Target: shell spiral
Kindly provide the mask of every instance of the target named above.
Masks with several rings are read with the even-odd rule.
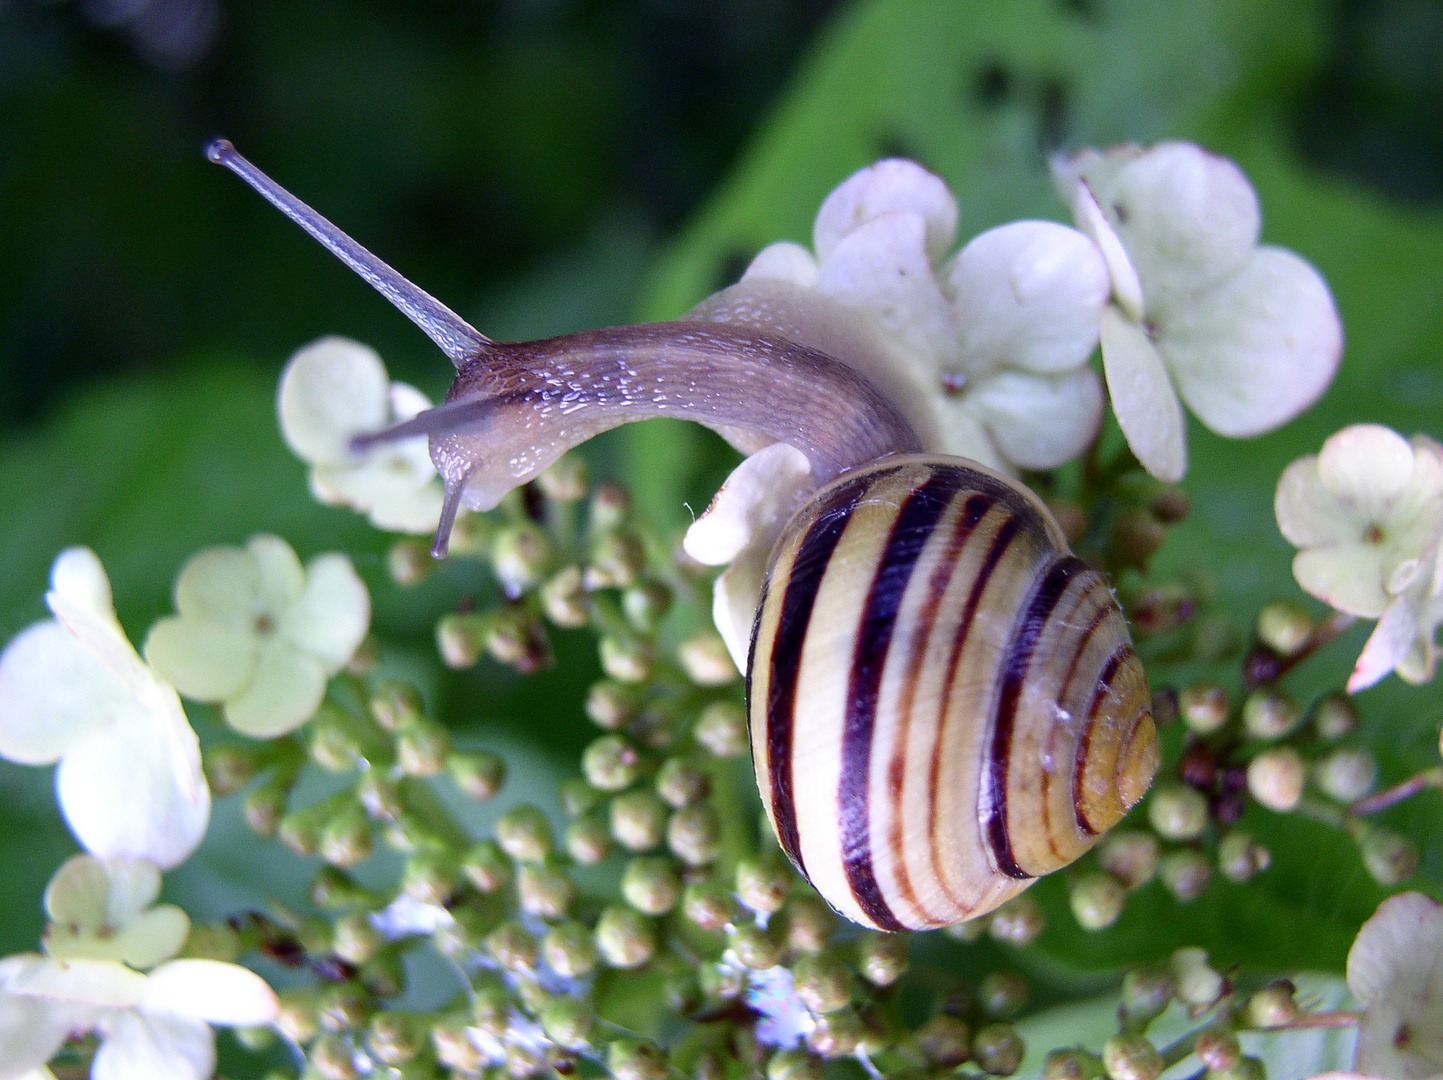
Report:
[[[1047,873],[1078,858],[1143,795],[1158,764],[1148,685],[1107,581],[1072,555],[1046,508],[1026,488],[964,459],[899,455],[849,473],[822,489],[790,522],[777,544],[753,632],[747,683],[753,759],[764,804],[785,852],[828,902],[853,921],[885,930],[925,929],[985,914]]]

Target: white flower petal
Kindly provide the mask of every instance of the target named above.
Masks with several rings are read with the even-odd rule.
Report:
[[[948,267],[943,278],[950,289],[965,371],[973,375],[1006,366],[1044,373],[1068,371],[1085,363],[1098,342],[1098,319],[1111,291],[1109,272],[1098,247],[1081,232],[1051,222],[1023,221],[988,230],[969,242]]]
[[[1376,618],[1382,615],[1391,600],[1383,588],[1386,552],[1380,546],[1360,543],[1308,547],[1298,552],[1293,561],[1293,573],[1301,588],[1342,612],[1366,618]]]
[[[1317,459],[1319,479],[1325,489],[1363,521],[1380,521],[1387,515],[1391,504],[1403,494],[1413,479],[1415,458],[1414,447],[1390,428],[1374,424],[1355,424],[1340,430],[1326,440]]]
[[[112,927],[122,927],[137,917],[159,898],[162,882],[158,867],[148,860],[120,857],[105,860],[102,865],[107,881],[107,890],[105,894],[105,922]]]
[[[1375,684],[1396,668],[1412,647],[1418,633],[1418,605],[1415,595],[1409,594],[1397,598],[1389,603],[1367,641],[1348,680],[1346,688],[1349,693],[1356,693]]]
[[[1359,1071],[1393,1077],[1420,1077],[1436,1075],[1442,1066],[1438,1033],[1443,1032],[1443,909],[1432,899],[1413,891],[1386,899],[1358,933],[1347,960],[1347,984],[1366,1010],[1360,1029],[1355,1066]],[[1399,1042],[1398,1037],[1406,1028],[1415,1038]]]
[[[683,541],[683,548],[692,559],[707,565],[725,565],[749,545],[767,543],[767,537],[775,535],[796,507],[802,494],[812,486],[811,468],[806,456],[787,444],[777,443],[747,458],[734,469],[705,512],[688,530]]]
[[[10,980],[10,989],[14,993],[62,1003],[108,1009],[121,1009],[134,1006],[144,997],[147,977],[115,961],[87,959],[56,960],[49,959],[31,964]]]
[[[53,922],[74,924],[81,933],[94,933],[107,924],[110,879],[105,863],[87,853],[70,857],[53,875],[44,892],[44,908]],[[157,871],[156,880],[158,893],[159,876]]]
[[[305,573],[298,556],[284,539],[270,534],[257,534],[248,540],[246,550],[255,560],[259,571],[258,595],[260,610],[266,613],[279,612],[301,595],[305,585]]]
[[[1158,352],[1143,331],[1113,306],[1104,309],[1101,324],[1101,342],[1105,373],[1115,415],[1130,446],[1142,465],[1150,474],[1166,482],[1177,482],[1186,472],[1185,432],[1181,408]]]
[[[338,464],[350,459],[349,440],[358,433],[377,430],[385,426],[389,391],[386,369],[376,351],[361,343],[341,337],[325,337],[297,352],[289,361],[280,381],[278,408],[282,434],[293,452],[310,464]]]
[[[86,648],[58,622],[49,620],[32,625],[14,638],[0,656],[0,756],[25,765],[53,764],[72,746],[100,730],[117,715],[129,715],[138,708],[132,695]]]
[[[1113,298],[1130,319],[1136,322],[1142,319],[1144,301],[1141,284],[1136,271],[1121,240],[1104,214],[1093,192],[1085,182],[1079,182],[1071,204],[1072,213],[1079,229],[1094,242],[1102,256],[1109,273]]]
[[[64,550],[56,559],[51,568],[51,591],[77,609],[89,611],[95,618],[115,622],[112,590],[102,564],[90,548],[74,547]]]
[[[394,421],[405,421],[432,407],[432,403],[428,396],[412,385],[395,380],[389,386],[389,400],[391,415]],[[426,440],[422,437],[412,440],[406,440],[404,445],[419,445],[424,449]]]
[[[168,705],[116,723],[68,751],[57,770],[56,783],[62,811],[76,837],[88,851],[103,858],[126,856],[148,860],[165,869],[181,864],[198,845],[208,823],[210,798],[201,768],[198,742],[171,690]]]
[[[339,670],[352,656],[367,632],[370,615],[370,599],[364,584],[345,555],[330,553],[314,558],[306,568],[304,589],[296,600],[281,613],[278,632],[289,641],[321,660],[331,673]]]
[[[965,393],[958,397],[938,396],[934,401],[937,427],[941,433],[938,449],[944,453],[973,460],[1005,474],[1015,471],[1015,467],[1007,461],[994,441],[976,406],[975,395]]]
[[[25,1080],[36,1075],[32,1070],[38,1070],[55,1055],[73,1030],[81,1030],[88,1025],[91,1014],[64,1007],[47,1000],[0,990],[0,1080]]]
[[[1326,284],[1309,264],[1284,248],[1260,247],[1239,271],[1215,288],[1189,298],[1187,303],[1156,311],[1155,338],[1185,402],[1210,429],[1229,437],[1249,437],[1274,429],[1314,403],[1330,383],[1341,357],[1342,344],[1341,324]]]
[[[367,511],[367,518],[379,530],[416,535],[428,535],[434,533],[441,514],[444,500],[444,491],[439,479],[434,479],[421,487],[389,494],[377,500]]]
[[[875,163],[852,175],[829,194],[819,210],[814,227],[814,246],[820,261],[825,263],[840,242],[866,223],[884,215],[900,211],[918,215],[925,224],[925,249],[928,259],[935,265],[952,246],[957,226],[957,206],[952,193],[941,179],[914,162],[903,159],[887,159]]]
[[[714,582],[712,611],[714,624],[738,670],[748,672],[751,634],[770,555],[758,545],[744,550]]]
[[[809,250],[800,244],[788,241],[780,241],[763,248],[753,259],[742,276],[742,281],[760,278],[782,280],[804,287],[814,287],[817,276],[817,260]]]
[[[192,618],[168,617],[158,621],[151,627],[144,645],[145,655],[150,664],[184,696],[201,701],[220,702],[240,692],[253,679],[256,661],[257,637],[253,627],[229,626]]]
[[[199,551],[186,562],[176,580],[174,601],[177,611],[183,618],[231,627],[247,632],[253,630],[260,607],[261,570],[253,554],[234,546],[216,546]]]
[[[215,1067],[214,1035],[204,1022],[168,1014],[146,1014],[127,1010],[107,1017],[104,1024],[105,1039],[94,1059],[90,1080],[209,1080]]]
[[[226,721],[241,733],[257,738],[273,738],[290,732],[312,716],[324,697],[327,673],[319,660],[298,650],[292,643],[280,638],[273,638],[263,643],[259,651],[255,679],[240,696],[225,702]]]
[[[151,968],[179,952],[189,934],[191,923],[187,914],[177,906],[166,904],[147,910],[124,924],[115,939],[122,959],[131,966],[142,970]]]
[[[141,1008],[145,1013],[166,1012],[229,1026],[253,1026],[267,1024],[275,1019],[278,1009],[277,997],[267,983],[256,974],[237,964],[203,959],[181,959],[164,964],[151,972]]]
[[[60,623],[115,679],[132,696],[145,701],[157,692],[157,684],[153,674],[142,661],[125,635],[112,609],[97,610],[94,605],[96,594],[92,587],[78,599],[69,592],[52,589],[46,596],[47,605]],[[57,567],[70,556],[80,551],[93,558],[86,549],[72,549],[57,560]]]
[[[1099,377],[1087,368],[1066,373],[1039,375],[1017,371],[1002,371],[984,381],[970,397],[993,442],[1014,467],[1037,470],[1054,468],[1080,455],[1096,435],[1103,415],[1104,395]]]
[[[816,289],[873,318],[886,335],[902,346],[908,362],[924,377],[935,377],[940,369],[954,370],[960,365],[961,355],[949,304],[940,287],[925,248],[925,221],[915,213],[896,212],[873,218],[850,232],[821,260]]]
[[[1308,455],[1291,463],[1281,474],[1275,497],[1275,513],[1282,535],[1297,548],[1356,540],[1359,534],[1351,509],[1343,506],[1324,485],[1321,479],[1317,455]]]
[[[442,489],[429,456],[419,463],[414,453],[403,446],[377,448],[358,464],[344,467],[320,466],[312,474],[313,487],[322,501],[349,506],[366,513],[379,528],[417,534],[431,532],[439,519],[442,502]],[[424,452],[426,443],[422,440],[420,449]]]

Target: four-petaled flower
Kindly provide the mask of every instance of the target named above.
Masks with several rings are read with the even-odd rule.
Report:
[[[1310,265],[1287,249],[1258,245],[1260,215],[1255,192],[1236,165],[1186,142],[1164,142],[1147,149],[1125,145],[1100,153],[1092,149],[1054,162],[1054,177],[1077,222],[1101,249],[1111,274],[1113,303],[1101,313],[1102,360],[1115,415],[1134,453],[1150,473],[1169,482],[1182,478],[1186,468],[1185,428],[1178,395],[1208,428],[1228,437],[1249,437],[1275,429],[1313,403],[1329,385],[1342,353],[1341,325],[1326,283]]]
[[[108,579],[96,555],[87,548],[69,548],[53,565],[47,602],[56,619],[34,624],[15,638],[0,656],[0,757],[34,766],[59,762],[56,779],[59,802],[72,831],[83,846],[98,857],[143,857],[166,869],[182,863],[201,841],[209,818],[210,794],[201,769],[199,746],[173,688],[137,655],[116,618]]]
[[[185,695],[198,700],[223,702],[227,721],[240,732],[263,739],[288,733],[311,716],[323,698],[327,680],[347,663],[364,637],[370,621],[370,600],[348,557],[335,553],[320,555],[303,568],[294,551],[280,538],[264,534],[253,537],[245,548],[224,546],[205,549],[188,560],[176,581],[175,598],[178,615],[160,620],[152,627],[145,644],[146,657]]]
[[[1409,892],[1386,899],[1361,929],[1347,957],[1347,983],[1365,1011],[1359,1027],[1355,1066],[1358,1072],[1401,1080],[1422,1080],[1443,1075],[1443,905],[1419,893]]]
[[[358,454],[351,450],[352,437],[374,432],[417,415],[432,404],[419,390],[401,382],[390,382],[383,361],[373,349],[351,339],[333,336],[323,338],[293,354],[282,376],[277,402],[282,434],[294,453],[312,466],[309,480],[314,497],[327,504],[348,506],[366,513],[376,528],[418,535],[433,532],[440,516],[443,492],[424,437],[384,443]]]
[[[1443,561],[1440,557],[1440,540],[1443,536],[1443,444],[1418,434],[1410,442],[1386,427],[1360,423],[1337,432],[1325,442],[1320,453],[1296,460],[1281,474],[1274,506],[1280,530],[1299,549],[1292,568],[1301,587],[1343,613],[1380,619],[1348,683],[1350,691],[1366,688],[1393,670],[1410,682],[1431,679],[1436,663],[1435,629],[1443,622]]]

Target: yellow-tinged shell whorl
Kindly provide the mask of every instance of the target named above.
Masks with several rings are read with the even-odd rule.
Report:
[[[790,522],[777,546],[754,628],[749,671],[749,707],[754,764],[765,807],[786,853],[829,903],[856,922],[886,930],[922,929],[951,924],[986,913],[1046,873],[1078,858],[1143,795],[1157,766],[1157,751],[1148,686],[1107,581],[1070,554],[1061,532],[1036,497],[1011,480],[962,459],[897,455],[847,474],[821,490]]]

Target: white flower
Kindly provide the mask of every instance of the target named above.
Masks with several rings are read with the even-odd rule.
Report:
[[[118,961],[136,968],[149,968],[178,953],[190,929],[190,920],[180,908],[167,904],[153,906],[161,891],[160,869],[148,860],[119,858],[101,860],[89,855],[76,855],[60,867],[45,890],[45,906],[50,919],[43,942],[47,953],[57,959],[98,959]]]
[[[1443,445],[1421,434],[1408,441],[1384,426],[1363,424],[1347,427],[1328,438],[1319,454],[1296,460],[1281,474],[1274,505],[1281,532],[1300,550],[1293,562],[1294,575],[1305,590],[1344,613],[1380,620],[1349,681],[1349,690],[1364,689],[1394,670],[1413,683],[1432,677],[1436,662],[1435,630],[1443,620],[1443,562],[1440,558],[1440,540],[1443,536]]]
[[[1274,429],[1313,403],[1331,381],[1342,351],[1341,325],[1325,282],[1312,267],[1287,249],[1257,245],[1260,217],[1255,193],[1238,167],[1191,144],[1166,141],[1146,150],[1131,145],[1100,153],[1091,150],[1054,162],[1054,177],[1079,226],[1096,241],[1111,271],[1113,302],[1102,314],[1101,341],[1105,373],[1117,420],[1142,465],[1161,480],[1177,481],[1186,470],[1185,430],[1178,395],[1208,428],[1227,437],[1249,437]]]
[[[441,511],[443,492],[424,437],[382,443],[360,454],[351,452],[351,439],[408,419],[430,407],[430,401],[412,386],[389,380],[382,360],[374,350],[354,340],[334,336],[321,339],[293,354],[281,378],[277,407],[283,436],[295,454],[311,465],[311,492],[323,503],[348,506],[366,513],[374,525],[383,530],[417,534],[434,532]]]
[[[1386,899],[1359,932],[1347,959],[1347,984],[1365,1010],[1359,1029],[1355,1066],[1358,1072],[1401,1080],[1415,1080],[1443,1076],[1443,905],[1419,893],[1408,892]]]
[[[35,624],[17,636],[0,656],[0,756],[27,765],[58,763],[57,790],[62,812],[81,845],[100,858],[141,857],[166,868],[178,865],[195,849],[206,831],[211,799],[202,773],[198,741],[184,714],[174,689],[139,658],[116,619],[108,580],[96,555],[86,548],[63,551],[54,564],[47,601],[56,619]]]
[[[175,586],[177,614],[154,624],[145,643],[146,658],[185,695],[203,701],[223,702],[227,721],[240,732],[263,739],[288,733],[311,716],[323,698],[327,680],[345,665],[365,636],[370,616],[369,594],[346,556],[334,553],[317,556],[304,569],[293,550],[281,538],[264,534],[253,537],[245,547],[214,547],[195,554],[182,569]]]

